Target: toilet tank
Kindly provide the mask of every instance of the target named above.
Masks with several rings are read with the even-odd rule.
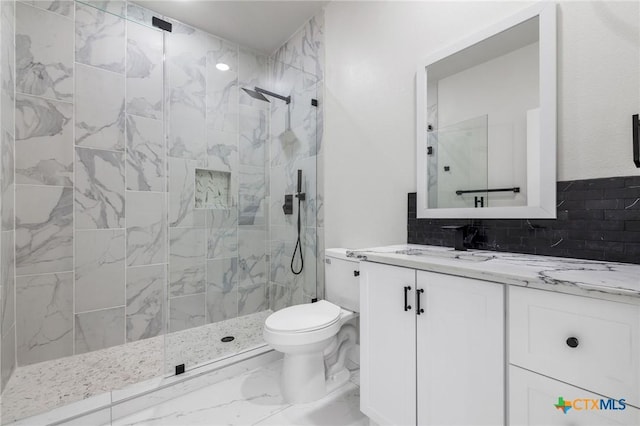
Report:
[[[350,258],[346,256],[347,249],[325,249],[325,299],[330,302],[343,308],[355,312],[359,312],[359,261],[354,258]]]

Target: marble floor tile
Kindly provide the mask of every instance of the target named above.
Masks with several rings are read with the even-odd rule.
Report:
[[[243,425],[252,424],[287,407],[281,395],[278,382],[280,372],[279,368],[259,368],[219,383],[188,394],[114,422],[113,425],[169,425],[186,424],[193,425],[199,424],[206,425]]]
[[[258,425],[294,425],[298,426],[309,425],[353,426],[360,425],[365,426],[369,425],[369,419],[359,410],[360,396],[360,391],[359,387],[352,383],[348,383],[321,399],[311,403],[293,405],[266,419],[255,424]]]
[[[183,395],[115,421],[112,425],[199,425],[319,425],[344,426],[369,425],[368,418],[360,412],[359,406],[360,398],[359,386],[349,382],[317,401],[305,404],[292,405],[285,402],[281,395],[279,380],[283,360],[278,360],[228,379]]]

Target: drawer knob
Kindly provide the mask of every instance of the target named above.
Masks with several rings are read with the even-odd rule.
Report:
[[[579,340],[575,337],[569,337],[566,341],[567,345],[572,348],[574,348],[578,347],[579,343]]]

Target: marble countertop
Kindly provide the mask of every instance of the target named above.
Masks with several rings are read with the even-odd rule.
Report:
[[[348,251],[348,256],[368,261],[415,269],[455,275],[513,285],[637,304],[640,304],[640,265],[534,255],[477,250],[456,251],[448,247],[413,245],[397,245]]]

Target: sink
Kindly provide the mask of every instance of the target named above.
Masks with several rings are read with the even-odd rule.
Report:
[[[441,249],[437,248],[419,248],[411,247],[405,249],[397,250],[393,253],[397,254],[415,256],[434,257],[452,259],[475,262],[483,262],[492,259],[493,256],[471,251],[457,251],[451,248],[445,248]]]

